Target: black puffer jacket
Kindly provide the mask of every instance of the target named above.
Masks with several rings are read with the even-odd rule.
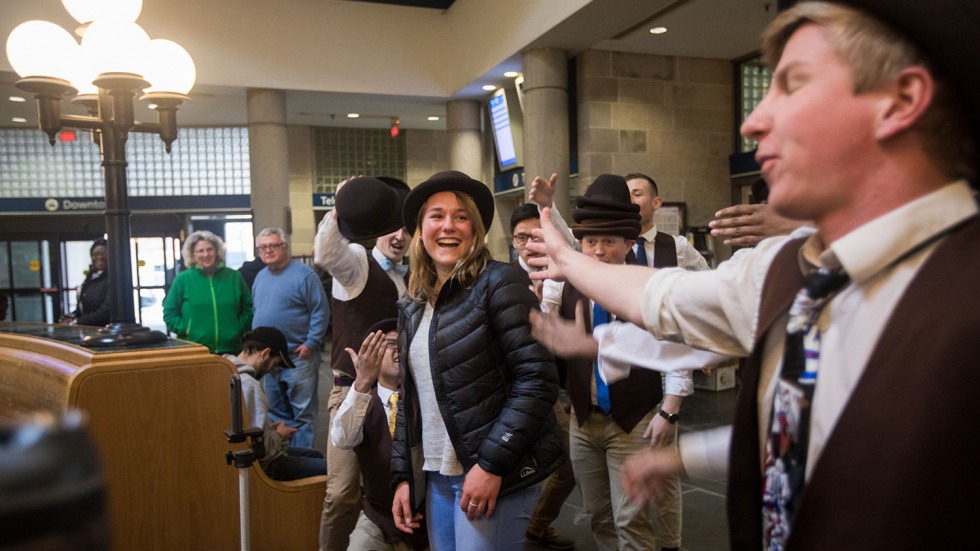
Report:
[[[441,413],[458,459],[466,471],[476,464],[490,473],[502,476],[500,497],[541,481],[562,464],[565,457],[564,444],[552,410],[558,394],[558,381],[553,356],[530,336],[529,309],[537,307],[537,300],[513,266],[494,261],[490,263],[470,289],[463,289],[454,281],[447,282],[438,296],[428,336],[432,374]],[[393,489],[403,481],[410,481],[413,507],[417,509],[424,497],[421,451],[422,439],[417,389],[407,367],[409,347],[424,313],[424,306],[404,299],[399,304],[399,344],[403,391],[397,415],[391,468]]]

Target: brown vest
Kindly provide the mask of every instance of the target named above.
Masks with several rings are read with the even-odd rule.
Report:
[[[356,298],[345,301],[331,299],[331,305],[333,324],[331,355],[331,367],[342,372],[347,376],[353,379],[356,375],[352,361],[345,351],[347,347],[358,350],[369,328],[375,323],[388,318],[396,318],[398,314],[396,302],[399,298],[397,287],[368,250],[368,278],[364,289]]]
[[[354,448],[362,475],[363,485],[363,508],[365,515],[383,532],[386,542],[391,543],[404,541],[416,549],[425,549],[428,545],[424,520],[422,526],[410,535],[400,531],[395,527],[392,516],[392,505],[395,493],[390,489],[391,477],[390,467],[392,441],[389,430],[389,423],[376,387],[371,390],[371,400],[365,413],[362,442]]]
[[[886,550],[907,548],[968,549],[980,542],[980,526],[975,517],[980,489],[980,445],[980,429],[973,418],[980,392],[980,370],[975,355],[980,336],[980,294],[974,291],[980,272],[980,223],[975,219],[942,241],[919,271],[896,306],[805,487],[787,545],[787,550]],[[761,461],[759,457],[757,395],[762,352],[769,327],[788,309],[802,283],[797,254],[803,240],[788,243],[776,256],[763,289],[756,347],[745,365],[732,439],[728,496],[731,549],[758,551],[761,547]]]
[[[659,372],[641,368],[632,368],[628,377],[609,385],[609,392],[612,408],[610,414],[620,428],[628,434],[642,418],[662,400],[663,396],[662,376]],[[591,384],[594,368],[594,358],[576,358],[569,360],[556,359],[560,374],[564,367],[566,373],[565,385],[568,392],[580,427],[591,413]],[[564,318],[573,320],[575,316],[575,304],[581,300],[585,306],[585,325],[591,335],[592,321],[589,299],[570,284],[566,282],[563,289],[560,315]]]
[[[676,243],[673,236],[660,231],[658,231],[654,239],[654,251],[653,266],[658,268],[675,267],[678,265],[677,258]],[[635,253],[631,249],[626,261],[627,264],[638,264]]]

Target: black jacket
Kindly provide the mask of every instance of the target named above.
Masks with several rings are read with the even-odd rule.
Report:
[[[500,497],[543,480],[561,464],[565,457],[564,444],[552,410],[558,394],[558,379],[552,355],[531,337],[528,319],[529,309],[537,307],[537,301],[524,282],[521,274],[510,265],[494,261],[489,264],[470,289],[463,289],[454,281],[447,282],[438,296],[428,336],[432,374],[442,416],[458,459],[466,471],[476,464],[488,472],[502,477]],[[410,481],[413,507],[418,509],[424,497],[421,451],[422,441],[418,397],[413,378],[407,375],[408,351],[424,312],[424,306],[402,298],[399,304],[399,343],[403,393],[397,417],[392,457],[392,488],[404,481]]]
[[[103,271],[94,273],[90,270],[79,289],[77,306],[72,315],[79,325],[103,326],[110,323],[110,307],[107,295],[109,285],[108,271]]]

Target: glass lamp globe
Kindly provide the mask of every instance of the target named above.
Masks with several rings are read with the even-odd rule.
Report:
[[[90,70],[96,75],[113,72],[130,73],[143,76],[144,59],[150,40],[146,32],[137,23],[111,20],[96,20],[91,23],[85,32],[81,45],[81,62],[89,65]]]
[[[32,20],[19,24],[9,35],[6,45],[6,51],[9,62],[16,73],[22,77],[51,77],[70,80],[72,67],[76,59],[77,44],[68,31],[51,22],[36,20]]]
[[[146,93],[173,92],[186,95],[194,85],[196,78],[196,70],[195,65],[191,57],[185,49],[175,42],[164,39],[155,39],[150,41],[146,59],[146,67],[143,77],[150,83],[150,87],[145,90]]]
[[[142,6],[142,0],[61,0],[67,10],[78,22],[83,24],[98,20],[111,19],[129,22],[134,22],[140,14]]]

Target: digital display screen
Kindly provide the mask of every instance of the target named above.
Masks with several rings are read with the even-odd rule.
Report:
[[[501,168],[505,169],[517,164],[517,156],[508,108],[504,92],[501,88],[491,97],[489,103],[496,148]]]

